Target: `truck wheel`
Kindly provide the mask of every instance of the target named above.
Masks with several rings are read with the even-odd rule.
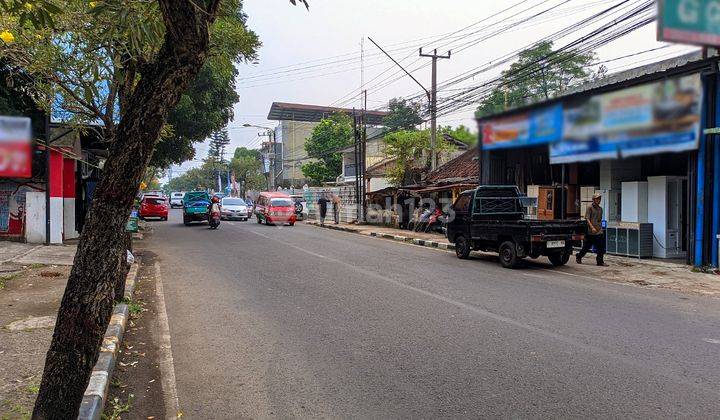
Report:
[[[468,259],[470,254],[471,248],[468,240],[462,235],[458,235],[455,240],[455,244],[456,256],[461,259]]]
[[[505,241],[500,245],[499,250],[499,258],[501,265],[505,268],[514,268],[516,265],[518,260],[516,246],[514,242],[510,241]]]
[[[185,226],[186,226],[190,225],[191,221],[191,220],[187,215],[183,215],[183,222]]]
[[[569,260],[571,252],[566,250],[548,255],[548,258],[553,266],[562,266],[566,264]]]

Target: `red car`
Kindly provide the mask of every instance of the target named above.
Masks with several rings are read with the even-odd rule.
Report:
[[[144,220],[145,218],[156,217],[164,221],[168,220],[168,205],[166,200],[164,197],[154,196],[145,196],[141,202],[139,214],[140,219]]]
[[[254,211],[257,219],[257,223],[274,224],[288,224],[292,227],[296,221],[294,204],[290,196],[284,193],[276,192],[262,192],[256,201]]]

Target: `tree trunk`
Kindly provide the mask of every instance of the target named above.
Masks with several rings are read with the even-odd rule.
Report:
[[[169,112],[177,103],[190,82],[196,77],[207,55],[209,42],[208,27],[217,10],[219,0],[199,2],[158,0],[166,28],[164,42],[154,62],[141,71],[141,78],[127,102],[106,162],[99,185],[95,191],[91,210],[88,215],[58,314],[51,345],[47,355],[41,384],[33,414],[34,419],[67,419],[76,418],[93,367],[97,359],[97,352],[110,319],[113,305],[115,281],[120,269],[124,229],[133,200]],[[210,4],[207,11],[200,10],[193,4]]]

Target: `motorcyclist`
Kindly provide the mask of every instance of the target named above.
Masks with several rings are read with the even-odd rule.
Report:
[[[208,206],[208,220],[210,220],[214,212],[220,213],[220,199],[216,196],[211,197],[211,202]]]

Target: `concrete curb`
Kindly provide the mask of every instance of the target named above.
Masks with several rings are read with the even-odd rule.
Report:
[[[405,236],[369,231],[363,231],[354,228],[334,225],[325,225],[321,226],[318,222],[307,222],[307,224],[318,227],[364,235],[378,238],[394,240],[395,241],[409,243],[414,245],[441,249],[450,251],[455,250],[455,245],[450,243],[427,240]]]
[[[110,381],[117,361],[119,351],[129,316],[129,309],[126,303],[117,303],[114,308],[111,318],[99,350],[99,357],[93,369],[89,383],[85,391],[78,417],[79,420],[100,420],[103,413]],[[131,298],[133,294],[140,263],[139,259],[131,268],[127,276],[124,298]]]

